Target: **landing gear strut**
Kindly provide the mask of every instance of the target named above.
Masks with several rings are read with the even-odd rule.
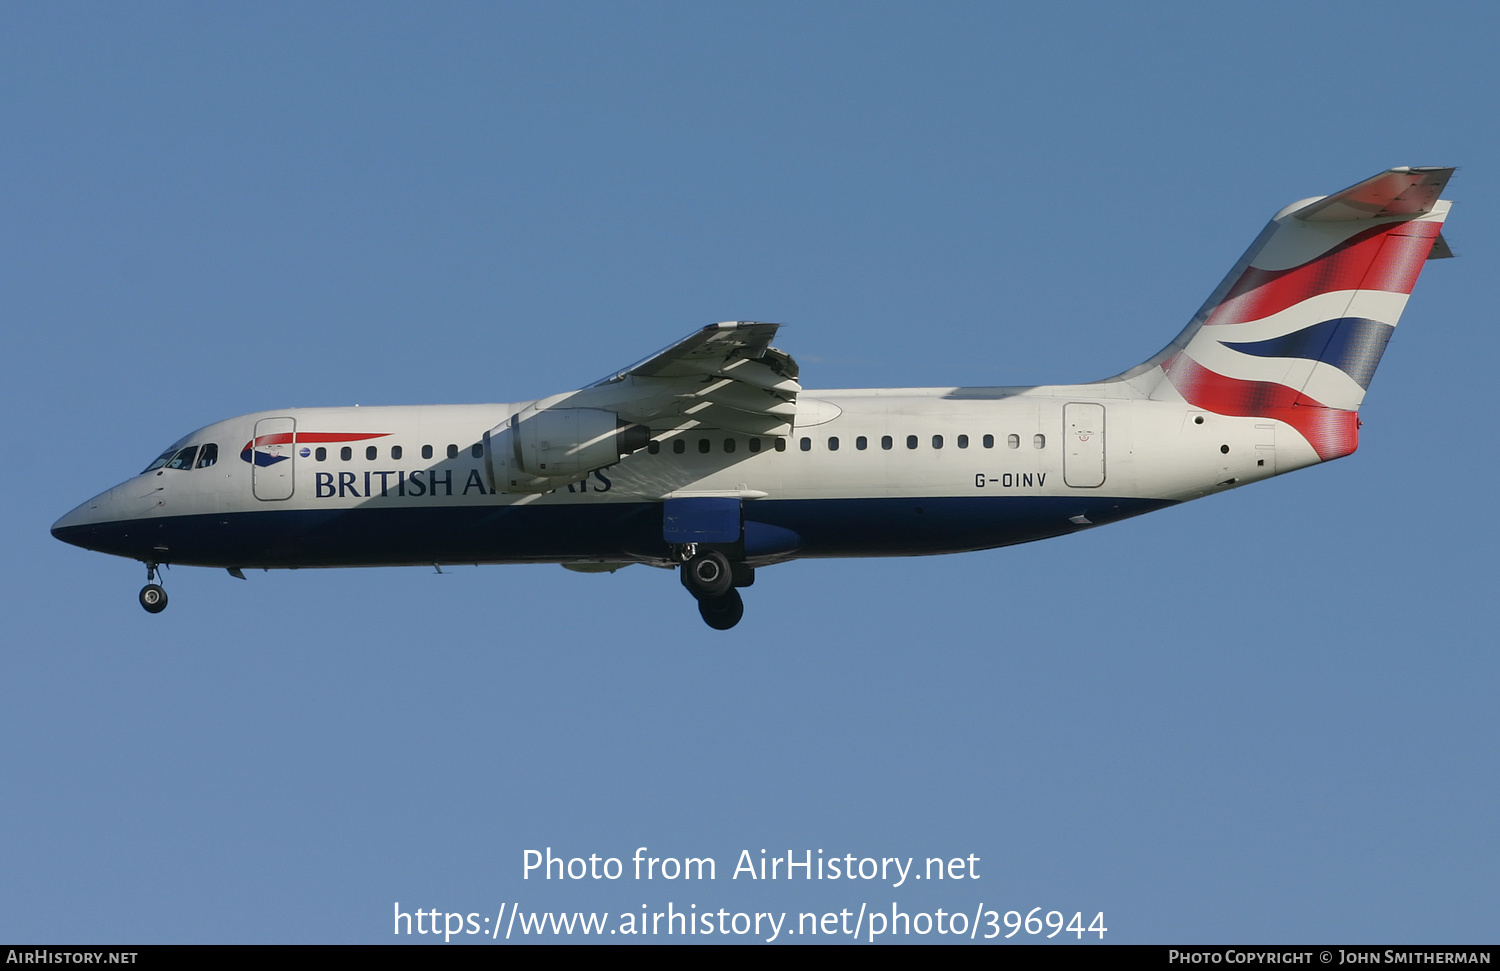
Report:
[[[699,551],[695,548],[686,549],[687,558],[680,569],[680,580],[698,602],[700,615],[709,626],[717,630],[727,630],[735,626],[742,618],[744,611],[743,601],[736,587],[750,585],[753,581],[753,570],[741,563],[732,565],[724,554],[716,550]]]
[[[146,562],[148,584],[142,588],[139,595],[139,602],[146,611],[153,614],[162,612],[166,607],[168,602],[167,593],[161,585],[156,582],[158,575],[157,564],[152,562]]]

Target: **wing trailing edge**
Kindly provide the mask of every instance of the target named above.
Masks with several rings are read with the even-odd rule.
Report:
[[[789,435],[797,410],[797,396],[801,390],[798,365],[790,355],[770,345],[781,324],[733,320],[706,326],[664,349],[550,406],[555,407],[607,407],[626,420],[659,429],[715,428],[755,435]]]

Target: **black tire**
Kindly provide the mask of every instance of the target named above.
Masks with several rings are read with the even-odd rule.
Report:
[[[730,588],[728,592],[716,598],[699,600],[699,612],[707,626],[717,630],[727,630],[736,626],[743,617],[744,609],[742,598],[736,589]]]
[[[139,595],[140,604],[149,613],[159,613],[166,608],[168,601],[167,592],[159,585],[152,583],[142,588]]]
[[[721,597],[731,589],[733,576],[727,557],[717,551],[710,551],[693,556],[682,568],[682,582],[698,600],[711,600]]]

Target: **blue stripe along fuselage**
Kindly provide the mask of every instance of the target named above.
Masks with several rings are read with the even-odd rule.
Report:
[[[443,563],[559,562],[589,559],[667,559],[671,550],[664,538],[661,502],[616,502],[585,506],[521,504],[325,509],[273,509],[110,522],[53,529],[57,539],[94,550],[142,560],[193,566],[259,568],[368,566]],[[1171,500],[1095,496],[758,500],[745,503],[746,535],[788,538],[781,548],[746,549],[748,557],[772,559],[934,554],[993,548],[1047,538],[1149,512],[1173,504]]]

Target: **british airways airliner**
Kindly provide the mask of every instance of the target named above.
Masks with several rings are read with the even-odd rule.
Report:
[[[739,321],[713,324],[584,388],[532,401],[487,405],[293,409],[260,412],[208,425],[172,444],[140,474],[78,506],[54,524],[52,535],[76,546],[144,561],[148,575],[139,602],[153,614],[168,604],[157,570],[165,564],[244,569],[553,562],[581,572],[610,572],[635,563],[676,570],[709,627],[726,630],[738,623],[756,569],[796,558],[923,555],[987,549],[1069,534],[1348,455],[1357,448],[1360,403],[1426,259],[1451,255],[1440,233],[1451,203],[1439,199],[1453,168],[1391,168],[1335,195],[1296,202],[1277,214],[1182,332],[1160,354],[1114,377],[1088,384],[804,391],[793,356],[771,345],[779,324]]]

